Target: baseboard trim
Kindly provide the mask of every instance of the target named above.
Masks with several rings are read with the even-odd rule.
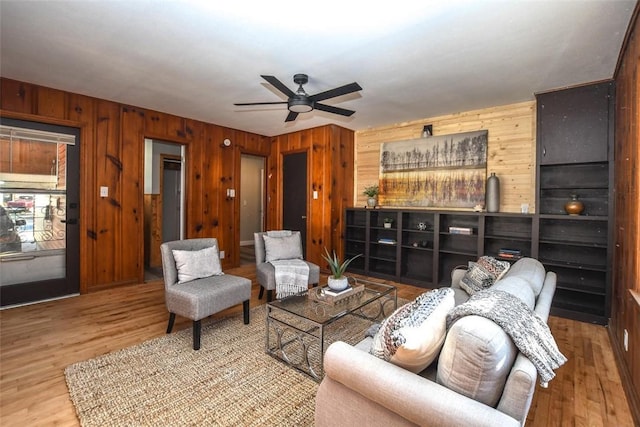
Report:
[[[640,426],[640,399],[633,386],[631,374],[627,365],[624,360],[621,346],[617,339],[611,322],[609,322],[608,332],[611,345],[621,379],[621,382],[626,395],[629,408],[635,425]]]

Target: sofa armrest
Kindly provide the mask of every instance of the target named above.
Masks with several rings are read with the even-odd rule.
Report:
[[[555,272],[550,271],[546,273],[543,286],[541,291],[537,298],[536,303],[535,312],[546,322],[547,322],[556,288],[557,276]]]
[[[335,398],[349,410],[336,413],[337,409],[334,405],[325,404],[321,384],[318,392],[316,404],[316,421],[321,425],[330,425],[326,421],[331,420],[332,425],[351,425],[362,419],[357,408],[361,406],[363,399],[370,401],[398,415],[412,423],[421,425],[458,426],[463,425],[486,426],[520,426],[519,422],[498,410],[461,395],[445,387],[355,348],[343,342],[335,342],[327,349],[324,359],[325,378],[322,383],[337,382],[344,386],[344,394]],[[378,425],[386,424],[384,420],[379,419]],[[349,413],[354,413],[353,418],[349,419]],[[333,411],[334,417],[325,411]]]
[[[466,273],[468,269],[466,265],[460,265],[453,268],[451,274],[451,278],[452,280],[451,284],[451,288],[455,288],[462,289],[460,285],[460,282]]]

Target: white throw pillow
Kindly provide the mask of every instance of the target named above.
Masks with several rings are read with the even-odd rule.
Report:
[[[223,274],[215,246],[199,250],[172,250],[173,255],[178,273],[178,283],[183,283],[202,278]]]
[[[446,315],[454,306],[454,291],[449,288],[440,288],[422,294],[412,302],[400,307],[385,320],[374,337],[371,346],[370,353],[377,357],[388,361],[415,373],[419,373],[429,366],[436,358],[444,342],[446,334]]]
[[[267,262],[279,260],[298,259],[303,259],[301,241],[299,233],[294,233],[289,236],[273,237],[267,235],[263,235],[265,246],[265,261]]]

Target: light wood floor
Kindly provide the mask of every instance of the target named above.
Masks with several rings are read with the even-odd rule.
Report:
[[[126,286],[61,300],[0,311],[0,426],[79,426],[66,386],[63,369],[70,364],[133,345],[165,334],[168,315],[164,306],[162,282],[156,281],[150,283]],[[561,350],[569,359],[568,363],[557,371],[557,376],[545,390],[537,387],[527,423],[527,427],[546,426],[633,426],[632,421],[609,342],[606,328],[559,318],[551,317],[550,326]],[[252,308],[264,302],[257,299],[258,287],[255,283],[255,267],[244,266],[226,272],[251,278],[254,282],[251,303]],[[425,290],[399,284],[399,297],[411,299]],[[190,328],[190,321],[178,318],[175,329]],[[240,307],[222,314],[240,311]]]

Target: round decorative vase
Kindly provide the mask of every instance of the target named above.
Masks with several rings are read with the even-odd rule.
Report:
[[[580,215],[580,214],[584,209],[584,204],[579,200],[578,199],[578,195],[571,195],[571,200],[566,203],[564,207],[565,211],[570,215]]]
[[[373,208],[375,207],[377,203],[377,199],[374,197],[369,197],[367,200],[367,206]]]
[[[334,291],[340,291],[346,289],[348,286],[348,281],[347,277],[343,276],[339,279],[335,279],[333,276],[329,276],[327,280],[327,284],[330,289]]]
[[[499,212],[500,196],[500,187],[499,178],[492,172],[490,176],[487,180],[486,186],[485,203],[486,211],[492,213]]]

